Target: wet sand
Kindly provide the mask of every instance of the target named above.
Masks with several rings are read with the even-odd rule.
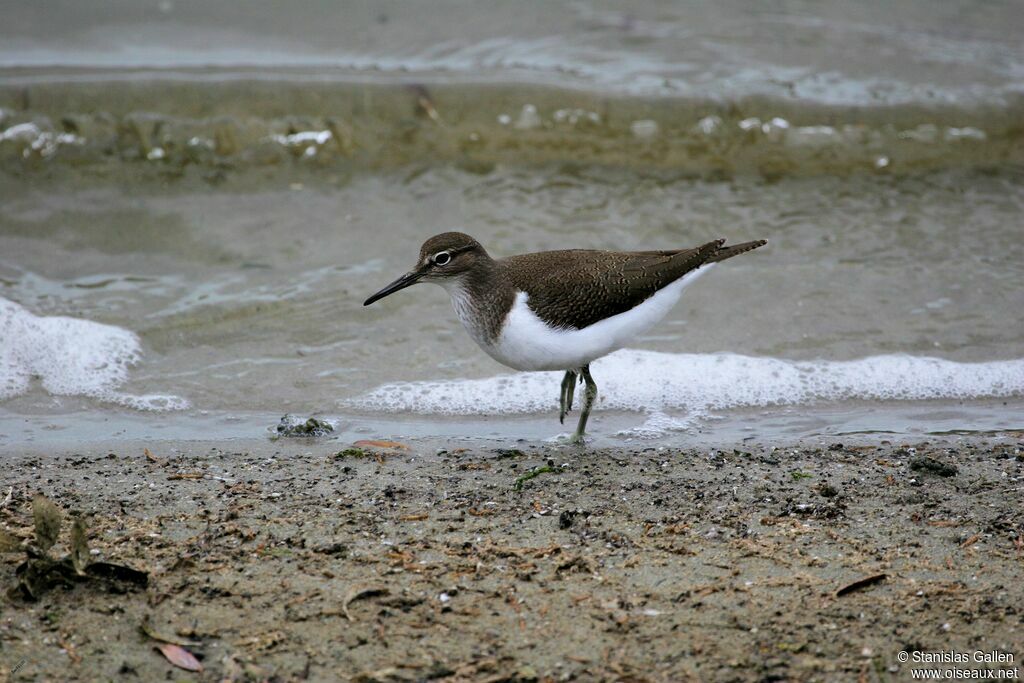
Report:
[[[92,558],[149,571],[148,588],[94,581],[50,589],[36,603],[8,596],[0,618],[0,670],[11,680],[274,680],[451,681],[610,680],[908,680],[912,665],[898,662],[900,651],[995,651],[1024,657],[1024,509],[1021,504],[1024,436],[1012,433],[989,438],[953,437],[921,443],[870,442],[690,450],[647,448],[590,450],[522,444],[514,451],[414,443],[407,449],[349,451],[338,441],[133,442],[76,451],[7,454],[0,523],[23,540],[32,537],[31,495],[41,491],[66,512],[79,510],[87,517]],[[175,669],[157,650],[154,636],[180,642],[202,660],[201,674]],[[5,588],[12,585],[23,554],[6,553],[0,569]],[[68,552],[67,522],[53,554]]]

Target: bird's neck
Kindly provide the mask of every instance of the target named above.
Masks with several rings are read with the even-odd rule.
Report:
[[[508,280],[502,277],[496,262],[489,258],[480,260],[464,272],[441,283],[449,293],[454,308],[460,320],[474,340],[483,345],[492,345],[500,335],[505,316],[514,303],[516,293],[514,288]]]

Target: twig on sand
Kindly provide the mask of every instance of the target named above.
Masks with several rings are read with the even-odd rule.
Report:
[[[381,587],[353,587],[345,597],[342,603],[342,611],[345,617],[350,621],[355,621],[350,613],[348,608],[351,603],[362,598],[384,595],[388,593],[388,589]]]
[[[862,578],[847,585],[836,591],[836,596],[840,597],[867,587],[883,581],[887,578],[887,574],[881,573]]]
[[[179,472],[168,476],[168,480],[172,481],[181,480],[194,480],[207,479],[221,482],[227,485],[232,485],[236,483],[235,481],[228,478],[223,477],[203,472]]]

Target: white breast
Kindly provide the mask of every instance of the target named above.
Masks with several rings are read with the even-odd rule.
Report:
[[[686,287],[712,268],[716,264],[708,264],[693,271],[662,289],[636,307],[581,329],[561,329],[550,327],[528,307],[526,292],[519,292],[496,342],[492,345],[483,340],[467,324],[454,295],[453,301],[460,318],[482,349],[499,362],[515,369],[528,371],[577,369],[623,346],[661,320],[675,304]]]

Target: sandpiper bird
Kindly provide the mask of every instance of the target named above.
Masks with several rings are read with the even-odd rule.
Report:
[[[429,238],[422,246],[415,268],[366,299],[364,306],[418,282],[437,282],[449,292],[456,314],[469,334],[486,353],[499,362],[514,369],[528,371],[565,370],[560,397],[560,422],[570,412],[577,379],[586,384],[580,419],[572,440],[582,443],[588,418],[597,394],[597,386],[589,371],[590,362],[618,349],[662,319],[679,298],[683,289],[723,260],[765,245],[764,239],[726,247],[722,238],[691,249],[632,252],[585,250],[548,251],[494,260],[472,236],[457,232],[447,232]]]

